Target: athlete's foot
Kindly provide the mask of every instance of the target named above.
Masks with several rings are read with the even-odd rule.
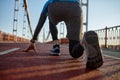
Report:
[[[59,56],[60,54],[60,46],[56,44],[56,46],[55,44],[50,52],[50,55],[53,56]]]
[[[86,55],[87,55],[87,59],[86,68],[93,69],[95,69],[101,66],[102,66],[103,62],[102,54],[99,46],[99,43],[97,34],[93,31],[89,31],[85,33],[83,39],[83,43]]]

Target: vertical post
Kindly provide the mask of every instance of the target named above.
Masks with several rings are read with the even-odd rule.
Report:
[[[32,29],[30,19],[28,8],[28,5],[27,0],[23,0],[24,4],[24,6],[26,13],[28,24],[30,26],[28,26],[30,30],[31,36],[33,37]]]
[[[86,5],[87,3],[86,8],[86,31],[88,31],[88,10],[89,4],[89,0],[87,0],[87,1]]]
[[[88,14],[89,4],[89,0],[86,0],[86,3],[83,2],[83,0],[81,0],[81,5],[86,7],[86,22],[82,22],[84,23],[82,24],[86,26],[86,31],[88,31]]]
[[[120,50],[120,26],[117,27],[118,33],[118,38],[117,36],[118,42],[118,50]]]
[[[107,27],[106,25],[105,32],[105,48],[107,48]]]
[[[24,11],[23,18],[23,25],[22,36],[25,37],[26,29],[25,22],[26,24],[26,18],[25,20],[26,15]]]
[[[60,38],[63,38],[64,38],[64,22],[61,22],[60,25],[61,26],[60,29]],[[63,31],[62,32],[62,30],[63,30]],[[62,37],[62,36],[63,36],[63,37]]]
[[[15,0],[14,7],[14,13],[13,26],[13,35],[17,36],[17,31],[18,23],[18,18],[19,6],[19,0]],[[17,41],[17,37],[16,37],[15,41]]]
[[[45,41],[45,29],[43,27],[43,44]]]

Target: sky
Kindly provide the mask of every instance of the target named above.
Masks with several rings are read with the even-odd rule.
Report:
[[[120,0],[89,0],[89,6],[88,23],[88,30],[93,30],[102,29],[106,27],[106,26],[108,27],[117,26],[115,25],[120,25]],[[0,0],[0,30],[2,30],[4,32],[12,34],[13,28],[13,24],[14,8],[14,4],[15,0]],[[33,33],[35,29],[42,9],[44,5],[47,0],[28,0],[28,4],[30,16],[30,20],[31,22]],[[18,23],[18,27],[17,31],[18,31],[17,35],[20,36],[22,36],[23,22],[24,8],[22,7],[23,5],[23,0],[20,0],[19,12]],[[47,19],[44,25],[44,27],[40,33],[39,36],[39,40],[42,41],[43,39],[43,31],[44,29],[45,33],[48,33],[49,31],[48,19]],[[85,7],[81,8],[83,9],[83,18],[85,22]],[[31,34],[29,34],[27,32],[27,30],[26,33],[26,37]],[[60,27],[58,27],[62,25],[58,24],[57,28],[60,29]],[[85,30],[85,26],[83,29],[83,33]],[[86,1],[87,0],[83,0],[84,4]],[[65,30],[65,34],[66,34],[66,28],[63,30]],[[62,35],[65,37],[67,35]],[[28,28],[27,24],[26,22],[26,25]],[[59,34],[58,36],[61,37]],[[58,34],[62,33],[58,31],[60,33]],[[47,37],[47,34],[46,35]]]

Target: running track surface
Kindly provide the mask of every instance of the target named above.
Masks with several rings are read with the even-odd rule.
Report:
[[[107,57],[103,55],[104,61],[104,62],[103,66],[95,70],[90,70],[86,69],[85,64],[85,58],[84,60],[85,55],[84,55],[78,59],[73,59],[69,54],[68,48],[64,45],[61,45],[61,55],[59,56],[51,56],[50,57],[49,52],[52,47],[52,44],[45,44],[37,43],[36,45],[38,52],[36,53],[33,52],[35,51],[25,52],[21,52],[29,45],[26,43],[0,43],[0,80],[120,80],[120,59],[110,58],[112,57]]]

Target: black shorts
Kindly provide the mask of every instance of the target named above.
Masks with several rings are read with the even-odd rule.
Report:
[[[48,8],[48,12],[49,20],[53,23],[51,24],[57,25],[59,22],[64,21],[67,27],[67,37],[72,40],[76,40],[78,41],[82,38],[80,37],[82,33],[82,10],[79,4],[74,2],[55,2],[50,4],[49,4]]]

